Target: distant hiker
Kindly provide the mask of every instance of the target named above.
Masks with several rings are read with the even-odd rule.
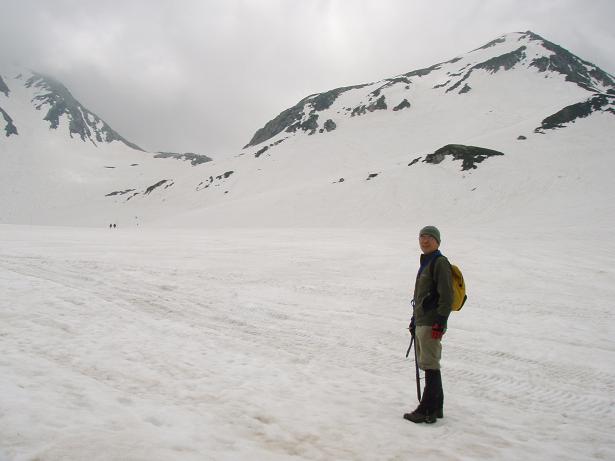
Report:
[[[447,259],[439,250],[441,239],[439,230],[433,226],[426,226],[419,231],[419,243],[422,253],[420,257],[420,266],[416,279],[413,300],[413,314],[409,328],[414,339],[418,362],[418,366],[425,371],[425,386],[422,398],[419,405],[413,412],[404,414],[404,418],[416,423],[434,423],[436,419],[443,417],[443,393],[440,366],[442,347],[441,343],[442,337],[446,331],[448,317],[451,311],[451,305],[453,294],[451,272],[451,265]]]
[[[109,224],[109,225],[110,230],[113,226],[112,224]]]
[[[114,230],[116,228],[116,224],[114,222],[113,226]]]

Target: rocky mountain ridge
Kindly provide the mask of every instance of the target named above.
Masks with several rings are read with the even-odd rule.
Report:
[[[614,77],[531,32],[507,34],[479,48],[448,61],[375,82],[344,87],[309,96],[265,124],[242,151],[233,157],[216,160],[196,153],[141,152],[105,130],[105,124],[68,97],[58,86],[32,75],[15,80],[4,75],[0,88],[0,129],[8,135],[0,137],[0,197],[0,222],[87,225],[118,223],[121,227],[138,225],[219,227],[316,226],[406,226],[419,216],[432,222],[496,219],[505,212],[551,223],[562,221],[552,202],[567,203],[567,212],[579,219],[598,219],[615,200],[610,180],[604,177],[613,162],[609,155],[615,140]]]
[[[581,117],[588,111],[615,111],[615,78],[593,64],[578,57],[561,47],[528,30],[523,33],[506,34],[467,54],[427,68],[416,70],[391,78],[386,78],[381,81],[344,87],[308,96],[267,123],[255,133],[245,148],[260,146],[260,149],[273,147],[260,145],[274,138],[278,141],[299,133],[310,135],[334,131],[341,118],[350,118],[378,111],[412,110],[414,88],[420,81],[430,79],[433,83],[430,89],[436,94],[467,94],[480,84],[481,75],[509,71],[535,70],[546,78],[552,78],[557,75],[585,90],[587,94],[583,100],[577,102],[580,106],[572,108],[564,107],[558,112],[545,115],[537,130],[551,129],[575,120],[574,113]],[[354,104],[340,102],[341,96],[353,93]],[[554,125],[554,119],[563,122]]]
[[[15,85],[22,85],[26,88],[34,90],[31,102],[36,110],[45,113],[43,118],[49,125],[49,129],[57,129],[60,124],[60,118],[65,116],[68,121],[68,129],[70,137],[76,136],[83,141],[88,141],[94,144],[119,141],[131,148],[143,151],[139,146],[127,140],[110,127],[107,123],[91,111],[86,108],[78,101],[74,97],[64,85],[52,77],[32,72],[28,75],[20,73],[8,80]],[[10,118],[11,123],[7,123],[5,127],[6,136],[17,135],[19,130],[18,123],[3,109],[1,109],[6,121]],[[6,97],[10,97],[11,90],[0,74],[0,89]]]
[[[10,76],[4,76],[0,74],[0,93],[4,94],[5,101],[0,100],[0,123],[4,118],[4,131],[6,137],[18,136],[20,122],[3,107],[8,102],[12,95],[11,86],[16,90],[31,90],[16,97],[26,97],[34,109],[44,115],[42,119],[47,125],[50,130],[66,129],[60,125],[65,125],[69,137],[93,144],[95,146],[119,142],[134,150],[145,152],[141,147],[122,136],[100,117],[81,104],[64,85],[53,77],[32,71],[14,70]],[[211,161],[211,157],[202,154],[194,153],[156,152],[153,158],[171,158],[190,162],[191,166]]]

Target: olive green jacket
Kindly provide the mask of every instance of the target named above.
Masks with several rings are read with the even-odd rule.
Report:
[[[437,322],[445,326],[449,315],[451,311],[451,305],[453,296],[452,285],[451,265],[445,256],[439,255],[435,260],[427,264],[417,277],[415,284],[414,297],[414,310],[415,324],[418,326],[431,326]],[[422,265],[430,255],[422,254],[420,259]]]

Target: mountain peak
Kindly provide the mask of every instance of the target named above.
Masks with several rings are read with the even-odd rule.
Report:
[[[291,136],[302,133],[309,135],[333,131],[346,119],[366,115],[373,112],[387,112],[412,111],[413,101],[416,97],[417,89],[428,85],[435,96],[442,94],[459,95],[473,94],[488,83],[488,75],[513,70],[523,73],[527,79],[534,79],[539,76],[549,79],[550,84],[557,86],[563,81],[575,85],[586,92],[585,99],[593,97],[596,93],[604,95],[608,103],[615,88],[615,78],[601,69],[531,31],[507,33],[476,49],[445,62],[376,82],[343,87],[308,96],[294,106],[283,111],[257,131],[245,148],[259,146],[257,156]],[[492,94],[483,96],[485,104],[496,95]],[[510,92],[511,88],[502,87],[502,91]],[[269,145],[261,145],[270,140]],[[558,91],[574,91],[562,89]]]
[[[49,123],[50,129],[59,129],[61,119],[65,118],[68,122],[68,133],[72,139],[75,134],[83,141],[89,141],[96,145],[100,143],[109,143],[113,141],[119,141],[131,148],[142,151],[140,147],[122,137],[103,120],[80,103],[62,83],[47,75],[33,71],[23,72],[13,72],[17,75],[11,79],[0,76],[0,92],[10,99],[14,99],[9,85],[21,86],[30,90],[29,101],[37,111],[46,110],[43,120]],[[20,121],[11,117],[7,110],[3,110],[3,114],[6,124],[5,130],[11,126],[11,134],[18,135],[17,131]]]
[[[50,123],[51,128],[57,128],[59,124],[59,117],[66,115],[69,120],[69,133],[77,135],[84,141],[89,140],[94,143],[119,141],[136,150],[144,150],[122,137],[105,122],[75,99],[68,89],[60,82],[49,76],[33,72],[31,77],[26,82],[26,87],[37,87],[40,91],[33,101],[37,110],[44,106],[50,107],[44,119]]]

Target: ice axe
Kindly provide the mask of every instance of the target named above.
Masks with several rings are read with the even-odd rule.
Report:
[[[417,356],[416,345],[415,344],[414,350],[415,374],[416,382],[417,396],[419,403],[421,400],[421,394],[420,375]],[[410,344],[407,350],[406,354],[406,358],[408,358],[411,349],[415,340],[414,334],[412,334]]]

